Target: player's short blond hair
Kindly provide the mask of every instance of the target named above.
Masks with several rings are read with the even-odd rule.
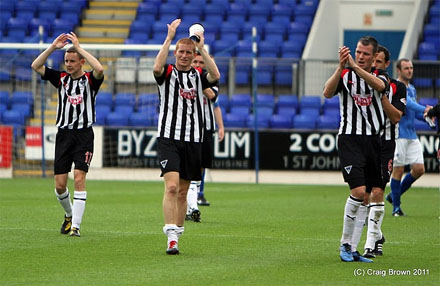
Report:
[[[183,38],[179,40],[178,40],[176,44],[176,52],[179,48],[180,43],[181,44],[194,46],[193,47],[193,52],[195,57],[196,53],[196,46],[195,44],[191,39],[187,38]]]

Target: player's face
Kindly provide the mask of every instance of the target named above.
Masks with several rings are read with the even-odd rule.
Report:
[[[413,76],[413,65],[411,61],[402,61],[401,64],[401,68],[402,69],[398,70],[401,78],[407,81],[411,80]]]
[[[389,60],[387,63],[385,60],[385,54],[382,52],[377,52],[376,55],[375,59],[372,65],[378,69],[380,69],[384,70],[388,67],[390,63]]]
[[[205,63],[202,56],[201,55],[197,55],[194,59],[192,63],[192,66],[196,68],[198,67],[203,69],[204,67],[205,69]]]
[[[356,49],[355,56],[356,60],[356,64],[363,69],[367,71],[369,71],[370,70],[374,60],[373,50],[373,46],[371,45],[364,46],[361,42],[358,42]]]
[[[67,73],[74,76],[75,75],[82,72],[82,66],[85,62],[85,60],[83,59],[81,60],[78,55],[77,53],[67,52],[69,53],[65,53],[65,57],[64,61],[66,68]]]
[[[194,46],[186,44],[179,44],[178,48],[175,52],[176,60],[176,66],[180,69],[186,69],[190,68],[194,58]]]

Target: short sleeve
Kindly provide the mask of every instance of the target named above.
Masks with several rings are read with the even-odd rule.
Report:
[[[41,76],[41,79],[50,81],[53,86],[57,88],[60,86],[61,72],[57,70],[52,69],[47,67],[45,67],[45,74]]]

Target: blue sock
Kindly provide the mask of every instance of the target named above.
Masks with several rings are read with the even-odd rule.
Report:
[[[200,190],[198,194],[198,196],[199,198],[204,197],[204,182],[205,174],[205,170],[203,170],[201,183],[200,184]]]
[[[416,180],[411,174],[412,173],[407,173],[403,180],[402,179],[401,186],[401,195],[402,195],[411,187],[412,183]]]
[[[391,178],[390,185],[391,191],[391,195],[393,202],[393,213],[396,209],[400,208],[400,204],[401,188],[401,184],[400,180],[397,180],[393,178]]]

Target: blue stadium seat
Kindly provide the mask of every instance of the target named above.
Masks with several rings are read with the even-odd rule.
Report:
[[[222,22],[225,14],[225,12],[228,8],[228,7],[222,4],[218,3],[214,3],[210,2],[212,3],[206,5],[204,10],[205,16],[205,21],[217,21],[214,23],[217,23]]]
[[[292,107],[279,107],[277,111],[277,114],[282,116],[286,116],[290,118],[293,118],[297,113],[296,108]]]
[[[222,112],[228,112],[229,110],[229,98],[227,94],[219,94],[218,99],[219,104],[222,110]]]
[[[230,22],[223,22],[220,28],[220,39],[224,41],[232,42],[236,42],[239,40],[240,36],[240,30],[237,26],[237,24]]]
[[[180,7],[174,3],[169,3],[163,3],[159,8],[159,13],[161,20],[164,15],[168,15],[172,18],[174,19],[179,18],[180,14]]]
[[[25,116],[26,119],[32,115],[32,105],[25,103],[13,103],[11,106],[11,110],[13,110],[19,112]]]
[[[335,108],[331,107],[333,108],[327,108],[323,110],[323,115],[332,117],[340,119],[340,112],[339,108]]]
[[[277,23],[269,22],[264,25],[263,31],[264,29],[264,37],[265,41],[271,41],[276,42],[281,44],[284,40],[285,35],[287,30],[285,26],[281,25]]]
[[[433,79],[431,78],[414,78],[413,81],[414,86],[417,88],[432,88],[433,86]]]
[[[303,47],[303,44],[295,41],[286,41],[288,42],[284,42],[281,47],[281,57],[286,58],[301,58],[302,51]]]
[[[228,113],[233,114],[246,115],[246,116],[250,114],[250,108],[246,106],[234,106],[234,105],[230,107],[230,112]]]
[[[289,107],[297,109],[298,107],[298,98],[296,95],[288,94],[283,94],[278,96],[278,99],[276,104],[277,108],[285,107]]]
[[[301,115],[305,115],[307,116],[316,118],[319,117],[320,113],[320,109],[319,108],[309,107],[307,108],[301,108],[300,113]]]
[[[229,128],[231,127],[235,127],[242,128],[246,127],[247,114],[246,116],[244,116],[241,114],[235,114],[229,113],[225,115],[223,119],[224,123],[225,126]]]
[[[236,95],[232,95],[229,100],[230,105],[230,109],[231,108],[235,106],[243,106],[248,108],[249,109],[252,105],[252,100],[250,95],[248,94],[234,94]]]
[[[273,115],[273,108],[265,106],[258,106],[256,110],[257,112],[258,117],[260,117],[268,119]]]
[[[302,97],[299,103],[299,105],[301,109],[306,108],[313,108],[320,109],[321,107],[321,100],[320,96],[315,96],[307,95]]]
[[[136,103],[136,98],[134,93],[117,93],[115,97],[114,102],[115,107],[122,105],[125,105],[134,107]]]
[[[332,108],[340,110],[339,109],[340,106],[339,101],[339,96],[335,96],[331,98],[325,98],[323,105],[323,110],[330,109],[328,108],[334,109]]]
[[[274,129],[289,129],[293,128],[293,116],[289,117],[291,116],[282,115],[274,114],[270,119],[270,127]]]
[[[237,27],[239,27],[244,24],[245,20],[246,21],[248,9],[247,5],[242,3],[236,3],[231,3],[229,9],[226,14],[228,22],[231,22],[236,23]]]
[[[8,91],[0,90],[0,104],[5,104],[3,105],[9,106],[10,100],[9,96],[9,92]]]
[[[259,128],[269,128],[270,124],[270,115],[269,117],[257,115],[257,124]],[[255,126],[255,118],[253,114],[251,114],[247,117],[246,122],[246,126],[249,128],[254,128]]]
[[[315,130],[316,128],[316,124],[317,118],[315,117],[310,117],[306,115],[296,115],[293,119],[293,127],[296,129]]]
[[[107,92],[101,91],[97,94],[96,101],[96,105],[103,106],[108,106],[111,108],[113,105],[113,95],[111,92]]]
[[[248,20],[249,22],[262,23],[266,23],[270,15],[271,9],[272,8],[266,5],[256,3],[249,8],[248,15]]]
[[[30,34],[38,33],[39,29],[39,26],[42,26],[43,28],[44,33],[47,35],[51,34],[51,23],[46,19],[35,18],[31,20],[29,26]]]
[[[128,118],[129,114],[124,114],[116,112],[111,112],[107,115],[106,120],[106,125],[112,126],[116,126],[123,127],[128,126]]]
[[[276,66],[275,67],[275,84],[279,85],[286,86],[292,85],[293,78],[293,74],[292,63],[286,62],[277,62]]]
[[[287,0],[278,0],[278,4],[281,5],[288,6],[293,9],[297,6],[297,1]]]
[[[151,105],[157,106],[159,103],[159,98],[157,94],[151,93],[143,93],[145,94],[140,94],[138,100],[138,106],[142,106]]]
[[[272,22],[287,26],[291,21],[292,14],[292,10],[289,6],[281,4],[277,4],[273,6],[271,16],[272,14]]]
[[[295,22],[300,22],[305,24],[309,26],[312,24],[315,12],[316,7],[312,5],[298,4],[300,5],[297,5],[293,12],[294,14],[294,18]]]
[[[107,117],[107,116],[111,111],[111,107],[107,105],[96,105],[96,124],[99,125],[105,125],[105,121]]]
[[[437,104],[439,104],[439,100],[437,98],[433,98],[421,97],[423,98],[419,98],[419,100],[418,100],[421,105],[425,105],[426,107],[426,105],[435,106]]]
[[[21,136],[24,134],[25,118],[24,114],[14,110],[8,110],[4,112],[3,111],[2,120],[3,124],[13,126],[13,135],[15,139],[17,136]]]
[[[244,58],[238,57],[236,60],[236,72],[235,83],[239,85],[246,85],[250,83],[251,68],[252,62],[251,58]]]
[[[14,92],[13,92],[11,97],[10,99],[11,104],[17,103],[21,103],[32,104],[34,103],[32,92],[24,91],[16,91]]]
[[[132,113],[129,117],[129,126],[138,127],[145,127],[150,126],[153,124],[153,120],[150,116],[149,118],[147,113],[138,112],[134,112],[136,113]]]
[[[256,27],[257,31],[257,40],[262,38],[263,32],[263,27],[265,23],[255,22],[245,22],[241,27],[241,31],[243,40],[246,41],[251,41],[252,37],[252,28],[255,27]]]
[[[228,9],[229,7],[229,0],[211,0],[210,3],[212,4],[219,5],[223,6],[224,9]]]
[[[40,19],[50,21],[48,22],[53,23],[56,18],[57,18],[58,14],[57,12],[53,11],[40,11],[38,17]]]
[[[273,83],[273,79],[274,69],[273,65],[271,65],[259,64],[256,70],[256,74],[257,84],[262,86],[265,85],[272,85]]]
[[[15,13],[17,18],[30,19],[34,18],[34,16],[37,10],[39,1],[33,1],[34,3],[27,1],[23,1],[16,3],[15,9],[16,11]]]
[[[8,35],[19,34],[17,33],[23,34],[23,38],[28,32],[28,26],[31,18],[10,18],[7,23],[7,24]]]
[[[273,95],[269,94],[257,94],[257,101],[256,105],[259,107],[268,107],[272,110],[275,106],[275,99]]]
[[[234,43],[231,43],[223,41],[215,41],[213,47],[213,52],[215,56],[224,57],[230,57],[235,56],[236,53],[235,52],[236,47],[235,47]]]
[[[259,57],[266,57],[273,58],[278,57],[280,48],[280,43],[271,41],[260,41],[262,42],[258,43],[258,51]]]
[[[423,57],[430,56],[435,58],[436,61],[439,51],[433,43],[427,42],[421,42],[419,45],[418,49],[418,53],[419,59],[423,59]]]
[[[251,57],[253,56],[252,47],[252,42],[248,40],[242,40],[235,44],[237,44],[236,53],[237,53],[237,57]],[[243,64],[248,65],[248,63],[247,62],[243,62]],[[237,62],[237,66],[239,65]]]
[[[317,121],[316,124],[317,129],[321,129],[327,130],[325,129],[331,130],[340,128],[339,127],[339,118],[337,117],[326,115],[323,115],[319,116]]]

